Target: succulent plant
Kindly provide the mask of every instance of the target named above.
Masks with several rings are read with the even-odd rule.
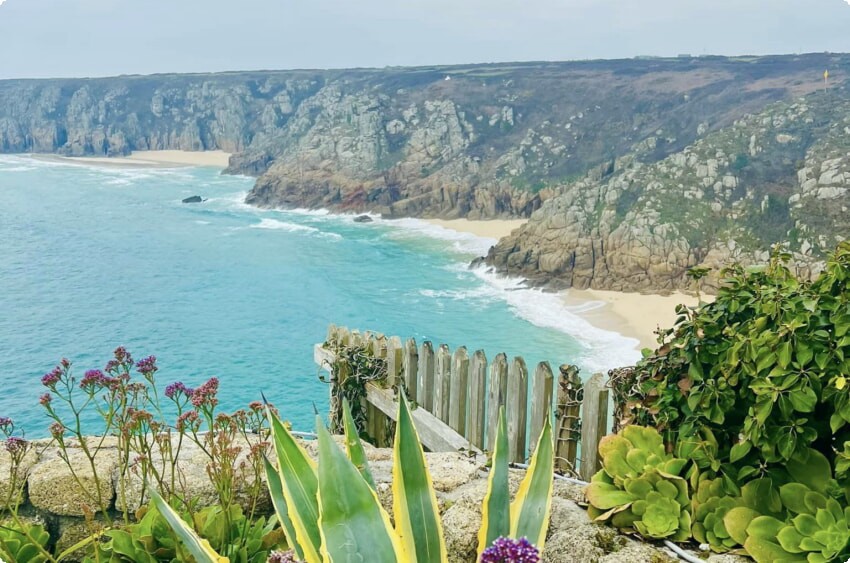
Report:
[[[783,486],[780,491],[784,504],[789,511],[796,514],[791,520],[790,524],[783,527],[776,536],[780,546],[787,552],[797,554],[805,554],[808,563],[823,563],[835,560],[846,561],[850,555],[850,506],[843,509],[836,500],[813,491],[804,485],[792,483]]]
[[[0,562],[6,558],[17,563],[40,563],[48,561],[49,557],[45,554],[44,550],[50,538],[43,526],[34,524],[16,523],[11,520],[0,522]]]
[[[346,401],[343,406],[346,453],[340,450],[321,421],[317,419],[319,463],[313,461],[271,409],[267,409],[279,470],[266,461],[268,485],[277,516],[294,556],[308,563],[329,563],[354,560],[391,563],[446,562],[447,555],[435,493],[407,402],[400,397],[394,445],[393,486],[394,527],[378,500],[369,468]],[[503,411],[499,421],[488,488],[484,501],[482,529],[479,535],[479,555],[501,538],[504,545],[506,537],[522,540],[517,544],[542,550],[548,526],[553,485],[554,446],[548,416],[529,467],[513,502],[509,499],[507,431]],[[152,500],[198,563],[228,563],[229,559],[220,555],[173,511],[157,493],[153,491]],[[666,521],[660,521],[659,527],[667,526]]]
[[[709,479],[708,475],[704,474],[699,477],[696,491],[692,498],[693,518],[692,532],[694,539],[703,544],[708,544],[713,551],[720,553],[724,553],[740,545],[731,535],[725,526],[724,517],[730,510],[744,505],[744,500],[739,496],[740,492],[734,484],[723,478]]]
[[[662,539],[685,540],[691,536],[691,508],[687,483],[680,474],[687,462],[665,452],[662,440],[656,429],[630,426],[623,429],[619,435],[606,436],[599,445],[603,468],[592,479],[585,492],[589,501],[588,513],[595,520],[601,522],[609,521],[618,528],[636,531],[645,537]]]

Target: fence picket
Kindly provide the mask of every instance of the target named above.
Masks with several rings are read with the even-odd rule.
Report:
[[[609,393],[602,374],[596,373],[584,385],[584,397],[582,405],[581,460],[581,467],[580,474],[584,480],[589,481],[601,466],[601,460],[598,453],[598,443],[606,433],[608,418],[608,403]]]
[[[533,449],[536,445],[544,424],[546,417],[551,417],[551,407],[552,403],[554,378],[550,365],[546,362],[540,362],[536,368],[532,382],[531,419],[529,442],[529,449]]]
[[[466,347],[461,346],[454,353],[452,357],[452,364],[450,384],[450,400],[448,411],[448,424],[461,435],[465,435],[466,425],[469,369],[469,359]]]
[[[487,450],[492,451],[501,407],[506,407],[507,393],[507,356],[503,353],[499,353],[494,359],[490,367],[490,373],[488,399],[487,432]]]
[[[470,365],[467,397],[468,409],[465,438],[477,447],[483,449],[484,445],[486,389],[487,359],[485,353],[481,350],[477,350],[473,355]]]
[[[509,458],[511,462],[524,462],[526,455],[528,389],[528,376],[527,369],[524,359],[520,357],[515,357],[509,368],[508,377],[507,416]]]
[[[408,396],[411,401],[418,403],[418,381],[419,357],[415,339],[410,338],[405,342],[404,359],[404,381]]]
[[[442,344],[437,351],[436,360],[436,367],[434,387],[434,408],[431,412],[439,419],[448,424],[449,416],[449,409],[451,398],[451,363],[452,357],[448,345]]]
[[[433,344],[429,341],[424,341],[420,349],[419,358],[418,391],[418,401],[421,406],[433,414],[434,402],[434,388],[435,362]]]

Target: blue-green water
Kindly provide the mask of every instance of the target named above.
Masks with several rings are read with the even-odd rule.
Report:
[[[194,385],[213,375],[220,377],[222,406],[236,410],[265,393],[299,429],[311,427],[313,401],[321,411],[327,408],[327,386],[319,381],[312,359],[312,344],[322,341],[329,323],[486,350],[490,358],[498,351],[524,356],[530,365],[544,359],[555,365],[574,361],[588,371],[624,364],[635,358],[634,342],[592,327],[561,305],[557,296],[516,288],[516,284],[464,266],[494,241],[454,233],[414,220],[355,223],[352,217],[306,212],[261,211],[241,203],[253,180],[223,175],[206,168],[126,169],[59,164],[22,157],[1,156],[0,169],[0,416],[10,416],[31,435],[42,435],[47,422],[37,402],[42,390],[39,378],[63,357],[71,358],[79,375],[88,368],[102,368],[117,345],[125,345],[137,359],[153,353],[158,358],[162,383],[178,380]],[[181,198],[197,194],[209,199],[204,204],[181,204]]]

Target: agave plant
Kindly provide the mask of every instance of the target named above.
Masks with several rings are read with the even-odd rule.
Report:
[[[379,563],[416,563],[447,562],[447,554],[435,492],[407,401],[400,397],[394,446],[393,501],[394,527],[378,500],[373,481],[348,405],[344,403],[345,454],[334,442],[329,432],[317,417],[319,463],[314,462],[272,410],[267,410],[278,469],[267,459],[266,470],[270,494],[288,544],[298,559],[310,563],[328,563],[357,560]],[[507,435],[504,413],[500,414],[491,470],[483,511],[483,521],[479,539],[479,555],[492,543],[501,537],[526,538],[542,550],[549,521],[553,483],[554,450],[550,423],[546,421],[529,468],[512,503],[509,498]],[[199,563],[228,563],[228,559],[219,555],[170,509],[158,495],[153,495],[153,500]]]
[[[589,502],[588,514],[595,520],[601,522],[609,521],[617,528],[633,530],[648,538],[667,538],[681,541],[689,538],[692,520],[687,481],[680,475],[687,461],[666,454],[661,436],[654,428],[627,426],[620,434],[607,436],[600,442],[599,450],[604,468],[595,474],[585,492]]]

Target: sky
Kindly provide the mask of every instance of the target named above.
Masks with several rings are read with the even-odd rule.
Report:
[[[640,55],[715,54],[731,55],[818,52],[850,52],[850,0],[0,0],[0,78],[105,76],[123,74],[268,69],[373,67],[463,63],[632,57]]]

